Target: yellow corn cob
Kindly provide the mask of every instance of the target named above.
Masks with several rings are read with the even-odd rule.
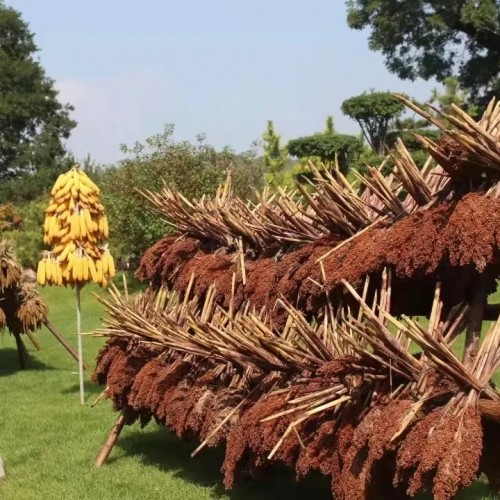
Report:
[[[37,273],[37,281],[40,285],[44,286],[46,282],[46,270],[45,268],[46,264],[45,260],[42,259],[38,264]]]
[[[102,285],[104,276],[103,271],[102,260],[100,259],[96,261],[96,272],[97,280],[96,282],[101,285]]]
[[[115,276],[116,272],[115,266],[114,264],[114,260],[110,253],[111,252],[107,252],[108,270],[108,274],[110,278],[113,278]]]
[[[105,251],[102,256],[101,258],[102,266],[102,271],[104,276],[106,276],[107,275],[109,271],[109,267],[108,266],[109,262],[106,256],[107,251]]]
[[[89,271],[88,258],[86,257],[82,259],[83,277],[83,281],[86,282],[88,282],[89,278]]]
[[[88,260],[88,264],[90,275],[91,278],[94,283],[99,283],[97,270],[96,267],[96,266],[92,258],[89,258]]]

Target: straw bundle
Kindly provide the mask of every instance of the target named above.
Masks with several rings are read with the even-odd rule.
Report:
[[[8,242],[0,240],[0,292],[4,292],[4,290],[14,285],[20,279],[21,273],[21,268],[16,258],[12,248]]]
[[[255,204],[234,197],[229,179],[214,198],[190,201],[166,187],[159,193],[144,193],[156,210],[181,233],[159,242],[145,254],[138,274],[154,284],[147,292],[131,299],[112,290],[110,300],[103,300],[109,316],[94,334],[110,338],[98,358],[94,380],[102,384],[120,417],[97,463],[102,464],[124,424],[140,420],[143,424],[153,418],[181,436],[195,436],[200,442],[199,450],[225,441],[224,484],[230,489],[242,474],[280,462],[295,468],[299,478],[316,469],[331,478],[334,497],[343,499],[392,498],[431,490],[437,500],[449,500],[484,471],[494,489],[500,482],[497,464],[500,452],[486,437],[497,434],[500,426],[500,394],[491,380],[500,366],[500,319],[479,339],[488,296],[494,289],[500,262],[500,224],[491,214],[500,210],[499,187],[495,164],[499,141],[498,106],[494,101],[478,124],[462,114],[429,119],[444,132],[439,144],[421,140],[432,156],[420,170],[400,140],[390,154],[395,166],[394,174],[384,177],[380,168],[371,167],[351,185],[337,169],[330,171],[312,166],[313,180],[295,192],[257,193]],[[465,331],[466,346],[462,357],[454,348],[455,339]],[[460,145],[460,155],[449,155],[450,140]],[[417,315],[430,318],[426,327],[413,317]]]

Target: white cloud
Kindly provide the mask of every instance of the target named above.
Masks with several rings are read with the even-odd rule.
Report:
[[[63,103],[67,103],[68,102],[74,105],[79,105],[83,101],[89,96],[89,89],[81,82],[75,79],[72,79],[60,82],[56,82],[55,86],[59,92],[59,101]]]
[[[87,80],[71,78],[56,83],[60,102],[72,104],[75,108],[72,116],[78,123],[66,145],[79,160],[88,154],[99,163],[113,163],[122,157],[118,147],[122,143],[130,144],[162,130],[164,123],[173,115],[175,102],[171,97],[173,91],[171,82],[151,72],[144,72],[139,74],[96,78]]]

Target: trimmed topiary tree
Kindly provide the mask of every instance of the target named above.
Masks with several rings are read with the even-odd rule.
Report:
[[[389,92],[373,92],[366,92],[358,96],[351,97],[343,102],[341,108],[344,114],[357,121],[365,137],[373,152],[378,155],[385,154],[387,135],[389,130],[390,122],[402,114],[403,110],[403,105]]]

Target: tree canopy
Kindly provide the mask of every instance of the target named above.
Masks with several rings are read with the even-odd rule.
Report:
[[[20,13],[0,1],[0,175],[0,179],[12,178],[28,173],[32,173],[42,168],[50,168],[65,153],[62,140],[68,138],[76,123],[70,119],[69,114],[73,108],[69,105],[62,105],[57,98],[58,93],[54,86],[54,82],[46,76],[43,67],[33,58],[38,50],[28,26],[22,19]]]
[[[453,77],[448,77],[443,81],[444,87],[443,92],[436,88],[433,89],[430,101],[435,106],[441,111],[448,114],[452,114],[453,112],[452,104],[453,104],[461,108],[472,116],[478,115],[478,108],[475,104],[467,105],[470,100],[470,91],[467,89],[462,89],[457,78]]]
[[[143,143],[137,142],[131,149],[123,145],[122,150],[129,158],[114,167],[107,168],[96,178],[102,190],[110,224],[111,243],[114,255],[121,257],[131,254],[137,255],[173,230],[149,209],[145,199],[137,190],[138,188],[159,191],[165,182],[171,187],[182,193],[188,199],[199,198],[204,195],[213,195],[218,185],[224,181],[228,170],[231,170],[235,192],[243,197],[252,197],[253,188],[260,188],[263,183],[263,172],[256,160],[254,151],[238,154],[228,148],[218,151],[212,146],[206,143],[203,136],[199,136],[197,142],[193,143],[186,141],[178,142],[173,139],[174,128],[173,124],[167,124],[163,132],[150,137]]]
[[[343,172],[347,171],[354,156],[362,150],[362,142],[356,137],[351,135],[339,134],[318,134],[310,136],[302,137],[289,141],[287,148],[290,155],[298,158],[311,157],[319,157],[322,161],[331,162],[338,158],[340,168]]]
[[[369,46],[372,50],[381,52],[385,56],[386,66],[401,78],[413,80],[419,77],[427,80],[433,78],[443,82],[447,77],[456,75],[462,87],[471,89],[471,99],[477,102],[483,103],[494,95],[500,93],[500,2],[496,0],[443,0],[438,2],[430,0],[401,1],[397,0],[347,0],[347,19],[350,27],[359,30],[370,28]]]
[[[386,140],[389,129],[390,122],[396,118],[402,113],[404,108],[402,104],[394,98],[392,94],[388,92],[366,92],[360,95],[355,96],[343,101],[341,108],[343,113],[358,122],[367,141],[375,154],[381,155],[385,154]]]

